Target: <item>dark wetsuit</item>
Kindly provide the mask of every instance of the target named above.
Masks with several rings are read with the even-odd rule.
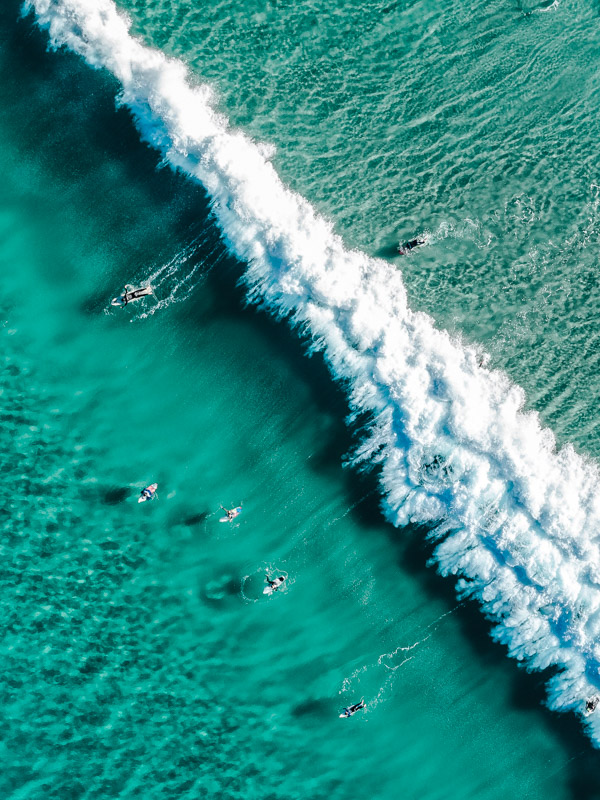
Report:
[[[361,701],[361,702],[344,709],[346,716],[350,716],[352,715],[357,711],[365,707],[365,705],[364,701]]]
[[[594,697],[592,698],[587,700],[586,703],[586,711],[587,713],[591,713],[596,709],[598,705],[599,699],[598,697]]]
[[[414,239],[407,242],[400,246],[399,251],[402,254],[409,252],[414,248],[421,245],[425,244],[425,240]]]

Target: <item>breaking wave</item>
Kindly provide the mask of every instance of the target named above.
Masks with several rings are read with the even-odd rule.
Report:
[[[346,385],[353,414],[367,414],[372,421],[354,462],[380,463],[384,514],[396,527],[418,522],[439,538],[434,555],[441,573],[457,575],[459,595],[476,597],[494,624],[493,635],[530,669],[556,668],[548,686],[548,706],[581,714],[592,738],[600,747],[600,710],[585,717],[585,700],[600,693],[600,503],[598,467],[568,446],[558,451],[551,431],[542,428],[537,414],[523,412],[524,393],[501,372],[488,370],[482,354],[436,329],[429,316],[409,310],[401,274],[384,262],[348,250],[308,202],[284,186],[268,159],[268,149],[229,127],[226,120],[212,109],[210,88],[191,85],[183,64],[141,44],[128,33],[128,22],[109,0],[26,0],[25,11],[33,11],[55,47],[66,45],[93,66],[111,71],[123,88],[118,101],[131,109],[143,139],[159,150],[170,164],[202,182],[211,197],[214,213],[230,249],[248,265],[244,278],[250,301],[289,321],[310,337],[314,349],[322,350],[335,377]]]

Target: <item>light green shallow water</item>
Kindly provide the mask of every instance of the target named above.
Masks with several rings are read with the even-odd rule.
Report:
[[[188,63],[200,80],[211,83],[227,116],[256,138],[276,145],[274,163],[282,177],[332,220],[348,245],[396,260],[403,271],[412,306],[428,311],[443,327],[485,345],[498,365],[527,390],[528,399],[563,442],[571,441],[582,451],[600,456],[600,432],[596,410],[599,359],[597,258],[600,233],[598,154],[600,135],[598,50],[600,46],[597,6],[579,2],[429,2],[404,3],[375,0],[352,3],[306,0],[301,3],[221,0],[208,6],[185,2],[118,0],[132,16],[134,33]],[[398,243],[424,232],[429,232],[433,244],[407,258],[393,256]]]
[[[240,269],[228,259],[209,224],[202,192],[166,170],[156,171],[156,158],[141,146],[125,112],[113,112],[114,85],[70,56],[44,53],[44,39],[27,21],[16,24],[16,3],[1,11],[0,153],[0,301],[4,366],[2,377],[2,597],[0,609],[4,639],[0,689],[3,713],[1,796],[13,798],[357,798],[547,798],[598,797],[597,758],[573,722],[540,709],[541,681],[524,675],[490,642],[478,612],[456,605],[451,584],[424,567],[428,554],[413,531],[396,532],[379,521],[374,483],[341,470],[340,461],[352,443],[343,426],[344,404],[317,359],[308,362],[288,331],[243,308],[235,282]],[[142,319],[142,309],[108,312],[108,302],[125,281],[138,281],[170,263],[160,275],[162,298],[183,298]],[[261,595],[265,568],[290,573],[288,589],[271,599]],[[219,505],[244,501],[244,512],[234,525],[219,524]],[[338,720],[339,709],[364,695],[369,708],[351,720]],[[141,486],[158,480],[160,500],[140,506],[135,501]]]

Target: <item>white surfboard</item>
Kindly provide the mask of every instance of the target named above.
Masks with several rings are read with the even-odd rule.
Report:
[[[241,512],[242,511],[242,507],[241,506],[233,509],[233,514],[231,517],[225,516],[220,518],[218,522],[227,522],[231,521],[237,517]]]
[[[287,578],[287,576],[285,576],[283,581],[282,581],[275,586],[267,585],[263,590],[263,594],[266,595],[271,595],[277,590],[283,587]]]
[[[127,291],[123,294],[112,299],[111,304],[112,306],[123,307],[130,303],[140,299],[145,296],[149,295],[153,293],[153,289],[151,286],[141,287],[135,289],[132,287],[126,286]],[[127,303],[125,303],[125,298],[127,299]]]
[[[361,708],[359,708],[354,711],[350,714],[342,713],[339,716],[339,718],[349,718],[354,715],[357,711],[362,710],[366,708],[366,704],[361,706]],[[362,699],[361,702],[363,702]]]

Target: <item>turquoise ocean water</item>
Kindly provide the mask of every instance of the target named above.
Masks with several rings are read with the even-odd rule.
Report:
[[[346,427],[347,397],[288,327],[245,305],[242,271],[210,212],[205,192],[141,142],[127,109],[115,110],[118,81],[69,52],[47,52],[47,36],[10,0],[0,10],[0,119],[1,149],[0,224],[3,448],[2,622],[3,798],[363,798],[599,798],[598,757],[575,717],[544,709],[546,673],[529,675],[506,656],[474,602],[457,600],[453,582],[426,565],[434,548],[419,528],[389,526],[380,514],[378,477],[341,466],[361,438],[360,420]],[[271,160],[287,185],[300,192],[328,218],[346,243],[401,267],[411,306],[431,312],[439,325],[487,347],[492,363],[526,388],[528,401],[562,440],[597,457],[596,392],[597,117],[595,10],[582,6],[429,6],[212,5],[121,4],[132,16],[133,32],[190,64],[198,81],[212,84],[220,110],[257,140],[276,145]],[[108,305],[123,284],[153,279],[158,300],[121,311]],[[392,253],[397,240],[427,231],[429,247],[403,260]],[[268,599],[262,595],[265,570],[289,574],[287,590]],[[244,512],[234,524],[220,524],[220,506],[243,502]],[[338,719],[340,708],[364,696],[368,709],[350,720]],[[156,479],[159,500],[138,506],[138,490]]]

